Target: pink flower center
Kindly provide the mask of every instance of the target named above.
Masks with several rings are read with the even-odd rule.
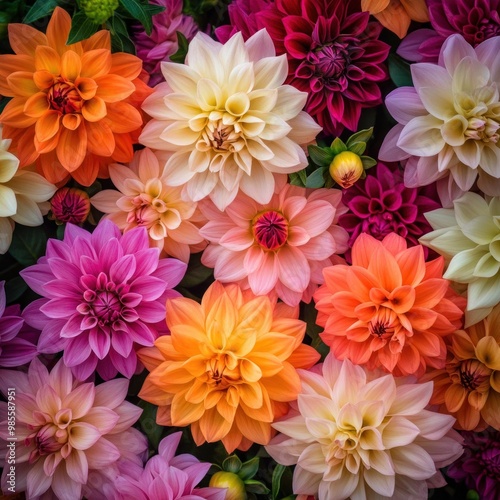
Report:
[[[57,426],[51,423],[48,423],[42,427],[36,432],[27,437],[25,441],[25,445],[28,446],[33,442],[36,448],[30,453],[29,459],[29,463],[33,463],[37,461],[39,457],[45,456],[59,451],[66,443],[69,435],[65,429],[61,429]]]
[[[275,250],[281,247],[286,243],[288,235],[288,222],[282,214],[276,211],[267,211],[260,214],[255,217],[252,224],[253,232],[256,242],[263,248],[267,250]]]
[[[48,100],[50,105],[53,110],[59,111],[65,114],[80,113],[82,106],[82,98],[73,84],[63,81],[59,81],[50,88],[48,92]]]

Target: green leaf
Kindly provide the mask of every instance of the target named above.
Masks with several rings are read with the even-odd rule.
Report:
[[[143,408],[143,412],[139,420],[140,425],[142,430],[146,435],[150,443],[157,449],[163,432],[163,427],[159,426],[156,422],[157,407],[145,401],[141,400],[137,403],[139,407]]]
[[[247,461],[242,464],[238,476],[244,481],[248,480],[255,476],[258,471],[259,467],[259,457],[255,457]]]
[[[295,185],[297,186],[304,187],[305,185],[305,183],[303,183],[298,173],[292,173],[290,174],[289,175],[289,181],[291,185]]]
[[[204,266],[201,262],[200,254],[195,254],[191,256],[188,268],[185,276],[178,286],[183,287],[190,288],[199,285],[206,281],[213,274],[213,270]]]
[[[62,240],[64,239],[66,224],[60,224],[62,225],[58,225],[56,231],[56,235],[57,239]]]
[[[106,21],[106,25],[111,32],[111,34],[120,34],[128,36],[127,26],[124,20],[120,15],[116,13]]]
[[[47,241],[47,237],[42,226],[36,227],[28,227],[16,224],[11,245],[9,249],[9,254],[18,262],[24,266],[29,266],[36,263],[39,257],[44,255]]]
[[[357,142],[350,144],[352,145],[348,147],[349,151],[354,153],[360,156],[365,152],[366,148],[366,143],[364,142]]]
[[[5,289],[6,296],[8,304],[16,302],[25,292],[28,288],[28,286],[21,276],[17,276],[12,279],[6,282]]]
[[[153,16],[162,12],[165,10],[165,7],[158,5],[149,4],[145,4],[144,6],[143,4],[144,9],[147,11],[150,16]]]
[[[264,495],[269,493],[270,491],[262,482],[250,479],[244,482],[246,491],[252,493],[254,493],[260,495]]]
[[[272,478],[272,500],[277,500],[279,493],[281,485],[281,479],[285,470],[286,470],[286,466],[280,465],[282,464],[277,464],[273,471]]]
[[[177,31],[178,51],[170,57],[170,61],[182,64],[184,63],[188,50],[189,43],[183,33]]]
[[[68,36],[67,45],[71,44],[87,39],[95,33],[100,29],[100,25],[92,21],[87,17],[83,11],[79,11],[74,15],[72,19],[72,23],[70,32]]]
[[[145,29],[147,36],[151,35],[153,25],[152,24],[152,15],[149,9],[146,9],[144,5],[138,0],[119,0],[121,4],[124,8],[133,18],[137,20],[142,24]]]
[[[410,64],[395,54],[390,54],[388,60],[388,67],[390,76],[392,80],[397,87],[408,86],[413,86],[413,83],[411,75]]]
[[[337,137],[332,143],[330,147],[331,150],[334,156],[342,152],[347,150],[347,146],[345,144],[341,139]]]
[[[328,147],[324,149],[319,147],[315,145],[309,145],[308,148],[308,152],[311,160],[317,165],[321,167],[325,167],[329,166],[334,156]]]
[[[120,33],[116,33],[111,35],[111,43],[113,52],[124,52],[135,55],[136,54],[135,49],[135,45],[129,37]]]
[[[238,474],[242,466],[242,462],[241,461],[237,455],[231,455],[224,460],[222,464],[222,468],[224,471],[231,472],[235,474]]]
[[[23,21],[24,24],[28,24],[32,23],[37,20],[47,16],[53,11],[58,4],[58,0],[37,0],[30,9],[24,18]]]
[[[371,127],[371,128],[359,131],[356,133],[350,136],[346,144],[348,149],[351,150],[351,145],[357,142],[362,142],[367,143],[372,136],[373,134],[373,127]]]
[[[306,170],[304,169],[297,172],[297,173],[301,181],[303,186],[305,186],[307,178]]]
[[[365,170],[370,168],[376,165],[378,161],[368,156],[360,156],[361,162],[362,160],[363,167]]]
[[[319,188],[323,187],[325,183],[324,176],[324,172],[326,171],[326,167],[322,167],[317,169],[313,172],[307,177],[306,187],[309,188]]]

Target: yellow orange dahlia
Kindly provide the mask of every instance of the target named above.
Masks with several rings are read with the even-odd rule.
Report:
[[[158,406],[157,423],[170,426],[190,426],[196,445],[221,440],[229,454],[236,448],[247,450],[252,443],[267,444],[273,435],[271,424],[277,417],[285,415],[289,408],[289,402],[296,400],[301,387],[296,368],[310,368],[319,358],[319,352],[302,342],[307,324],[298,319],[298,309],[273,301],[267,296],[255,296],[249,290],[243,291],[235,284],[224,286],[216,280],[204,294],[201,304],[183,297],[167,301],[167,323],[172,335],[161,336],[155,342],[155,346],[138,350],[138,356],[150,372],[139,394],[141,398]]]
[[[142,61],[134,55],[123,53],[111,53],[110,33],[103,29],[82,42],[66,45],[71,26],[71,17],[62,8],[55,8],[45,34],[25,24],[9,24],[9,41],[15,54],[0,55],[0,95],[12,97],[0,115],[0,121],[4,126],[4,136],[12,140],[12,149],[19,159],[21,168],[35,162],[39,171],[52,183],[63,183],[71,176],[80,183],[89,186],[98,176],[107,177],[107,165],[116,162],[129,162],[133,155],[133,145],[137,140],[143,121],[139,106],[151,91],[141,77]]]

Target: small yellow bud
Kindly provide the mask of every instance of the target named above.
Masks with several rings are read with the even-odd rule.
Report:
[[[335,156],[329,168],[329,172],[334,181],[342,187],[346,189],[352,186],[362,175],[364,171],[362,160],[358,155],[350,151],[343,151]]]
[[[225,500],[244,500],[248,498],[245,490],[245,484],[239,476],[231,472],[221,471],[214,474],[210,479],[209,486],[212,487],[227,488]]]

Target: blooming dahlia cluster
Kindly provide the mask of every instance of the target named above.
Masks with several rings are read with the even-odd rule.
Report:
[[[245,42],[238,32],[224,46],[199,31],[189,46],[186,64],[161,63],[166,82],[158,85],[152,95],[145,100],[143,109],[154,118],[145,125],[140,140],[143,144],[154,149],[174,152],[166,161],[164,181],[173,186],[184,186],[185,196],[195,202],[209,196],[221,211],[235,198],[239,189],[260,203],[268,203],[273,193],[275,183],[273,173],[291,173],[302,169],[308,164],[302,146],[313,141],[320,128],[303,109],[307,95],[290,86],[283,85],[287,72],[286,56],[276,57],[273,43],[266,31],[262,30]]]
[[[177,52],[178,48],[178,37],[177,33],[181,33],[189,41],[192,39],[198,29],[195,22],[192,17],[182,13],[183,4],[183,0],[153,0],[149,3],[164,7],[164,11],[152,16],[153,29],[150,35],[146,34],[142,25],[134,28],[133,37],[138,57],[142,59],[144,68],[150,76],[149,85],[153,87],[164,80],[161,70],[161,63],[164,61],[169,61],[171,56]]]
[[[366,364],[369,370],[381,368],[396,375],[423,374],[427,367],[442,368],[445,362],[446,348],[443,337],[451,334],[461,327],[465,300],[453,292],[448,281],[442,278],[444,261],[442,257],[425,263],[423,248],[419,246],[408,248],[405,240],[392,232],[380,242],[368,234],[360,234],[352,248],[352,266],[338,264],[324,269],[325,282],[314,294],[318,314],[317,323],[325,328],[321,337],[338,359],[348,359],[357,364]]]
[[[95,386],[93,382],[81,383],[73,379],[71,371],[60,359],[50,372],[36,357],[30,364],[28,373],[12,370],[0,370],[0,391],[7,398],[8,388],[16,387],[16,421],[15,426],[16,438],[16,492],[26,491],[27,498],[38,498],[47,492],[50,497],[68,500],[79,500],[85,493],[89,475],[100,475],[102,469],[106,474],[118,476],[118,460],[126,458],[141,466],[143,453],[147,450],[147,440],[140,432],[130,427],[138,420],[142,410],[125,399],[128,388],[128,380],[121,378]],[[7,430],[7,403],[0,401],[0,407],[5,418],[1,423],[0,436],[4,450],[9,437]],[[5,466],[8,455],[3,461],[2,489],[7,492],[9,466]]]
[[[441,207],[435,200],[437,196],[434,185],[421,188],[409,188],[404,185],[401,170],[394,164],[386,165],[379,163],[375,168],[370,170],[365,179],[358,180],[353,186],[344,191],[342,201],[348,207],[349,212],[340,216],[339,225],[347,230],[350,237],[348,242],[349,248],[346,253],[346,258],[350,258],[350,249],[358,236],[362,233],[366,233],[380,240],[392,232],[404,237],[410,247],[418,244],[418,237],[433,230],[423,215],[427,212]],[[427,257],[428,250],[423,249]]]
[[[199,232],[210,242],[202,256],[202,264],[214,268],[215,278],[223,282],[239,282],[250,288],[255,295],[265,295],[274,290],[280,299],[292,306],[298,305],[301,300],[309,302],[317,285],[323,282],[322,269],[331,265],[330,257],[344,252],[347,248],[347,232],[337,225],[339,215],[347,211],[341,203],[341,191],[333,189],[319,189],[308,191],[304,188],[285,184],[274,194],[269,203],[261,205],[242,193],[222,213],[209,202],[201,203],[201,210],[209,221]]]
[[[362,11],[368,11],[384,26],[396,34],[400,38],[404,38],[408,31],[411,21],[414,20],[423,23],[429,21],[429,15],[426,3],[426,0],[361,0],[361,7]]]
[[[383,26],[378,23],[369,21],[369,12],[361,12],[359,0],[278,0],[258,15],[259,27],[264,27],[270,33],[278,54],[287,54],[289,66],[287,82],[308,94],[306,110],[323,128],[325,133],[331,136],[338,136],[345,128],[356,131],[362,109],[376,106],[382,102],[381,93],[378,84],[389,77],[384,63],[389,53],[390,46],[378,39]]]
[[[106,30],[99,31],[87,40],[70,45],[65,45],[72,25],[70,15],[60,7],[55,8],[45,34],[25,24],[9,24],[9,40],[15,54],[0,55],[0,94],[11,98],[0,115],[0,121],[4,126],[4,135],[13,141],[12,145],[22,168],[36,161],[37,167],[47,180],[54,183],[65,183],[71,176],[81,184],[88,186],[99,176],[107,177],[107,164],[119,161],[126,162],[131,160],[135,143],[143,121],[140,111],[140,104],[151,90],[139,77],[142,69],[141,59],[126,53],[111,53],[110,33]]]
[[[409,34],[402,42],[397,51],[401,55],[411,61],[420,61],[437,62],[440,50],[446,38],[454,34],[461,34],[469,44],[475,47],[487,39],[500,35],[500,0],[426,0],[429,13],[429,19],[433,29],[419,29]]]
[[[23,225],[32,227],[41,225],[43,221],[43,216],[48,212],[49,206],[47,202],[56,191],[56,187],[34,172],[18,170],[20,160],[8,150],[12,140],[3,138],[4,132],[3,127],[0,123],[0,254],[5,254],[11,245],[14,226],[16,222]]]
[[[461,433],[464,438],[464,453],[447,470],[446,474],[457,481],[465,481],[467,488],[476,490],[481,500],[495,500],[500,498],[500,432],[489,429],[481,433],[465,432]]]
[[[265,449],[281,465],[296,465],[293,478],[293,493],[313,496],[321,500],[370,499],[389,498],[427,498],[428,487],[444,486],[445,481],[438,469],[453,462],[462,452],[460,435],[451,429],[454,421],[453,417],[436,413],[425,409],[432,394],[432,383],[415,384],[396,381],[391,374],[376,378],[348,360],[339,361],[330,353],[323,364],[310,371],[299,370],[302,386],[295,410],[272,426],[280,432]]]
[[[35,331],[25,326],[24,320],[21,314],[20,308],[17,304],[6,307],[5,281],[0,281],[0,367],[17,367],[25,364],[31,361],[37,354],[36,344],[38,335]]]
[[[105,381],[116,376],[118,372],[129,378],[142,367],[137,365],[136,346],[151,346],[158,335],[168,333],[164,324],[166,299],[180,296],[171,288],[177,285],[185,273],[186,265],[176,259],[159,259],[159,249],[150,247],[145,227],[133,229],[122,236],[117,226],[110,221],[104,220],[97,227],[92,234],[76,225],[67,224],[63,241],[49,239],[46,255],[40,258],[36,264],[21,271],[21,275],[31,288],[43,297],[29,304],[24,313],[27,322],[42,331],[38,345],[39,353],[54,353],[64,351],[63,360],[79,380],[84,380],[96,370]]]
[[[440,405],[440,411],[454,416],[457,420],[455,427],[459,429],[479,431],[484,430],[488,425],[500,430],[500,324],[500,306],[496,306],[486,318],[465,330],[458,330],[450,338],[445,369],[429,371],[421,380],[432,380],[434,384],[434,393],[430,404]]]
[[[406,160],[405,171],[405,183],[409,188],[426,185],[438,180],[439,193],[444,205],[446,200],[453,200],[472,188],[477,177],[477,185],[484,193],[494,196],[500,195],[500,149],[499,145],[500,113],[500,100],[497,84],[500,80],[500,37],[491,38],[474,48],[460,35],[451,35],[442,46],[438,64],[418,63],[412,65],[411,70],[414,87],[401,87],[388,94],[386,104],[391,114],[399,122],[385,138],[378,156],[383,161],[393,161]]]
[[[290,402],[295,400],[300,390],[300,381],[295,368],[310,368],[319,358],[319,352],[303,343],[306,324],[298,319],[298,310],[272,300],[267,296],[256,297],[249,291],[242,291],[236,284],[224,286],[216,281],[206,291],[200,304],[188,298],[177,298],[167,302],[167,324],[172,334],[156,339],[154,347],[141,349],[137,354],[150,372],[138,396],[158,406],[157,424],[171,426],[190,426],[195,443],[222,441],[229,454],[236,448],[246,450],[254,443],[267,444],[272,436],[271,422],[288,411]]]
[[[197,208],[197,203],[182,199],[182,188],[169,186],[166,182],[165,154],[159,153],[154,154],[148,147],[135,154],[132,162],[127,166],[115,164],[109,167],[110,177],[117,190],[102,190],[92,197],[91,204],[103,212],[109,214],[107,218],[113,221],[122,230],[126,232],[138,226],[147,228],[151,244],[169,255],[188,263],[190,252],[201,251],[205,246],[205,241],[198,228],[205,220]]]
[[[495,305],[500,302],[500,221],[500,197],[494,197],[488,202],[478,194],[469,192],[453,202],[453,209],[438,209],[425,215],[434,230],[420,238],[420,242],[447,258],[448,264],[444,277],[450,280],[467,285],[467,308],[465,314],[465,325],[469,326],[485,318]]]
[[[226,489],[210,487],[200,488],[195,487],[206,475],[211,465],[210,463],[200,463],[198,459],[189,454],[174,456],[183,432],[176,432],[166,437],[159,443],[158,454],[150,458],[143,469],[138,467],[129,474],[120,475],[113,484],[105,490],[109,498],[116,500],[157,500],[161,498],[171,500],[226,500]]]

